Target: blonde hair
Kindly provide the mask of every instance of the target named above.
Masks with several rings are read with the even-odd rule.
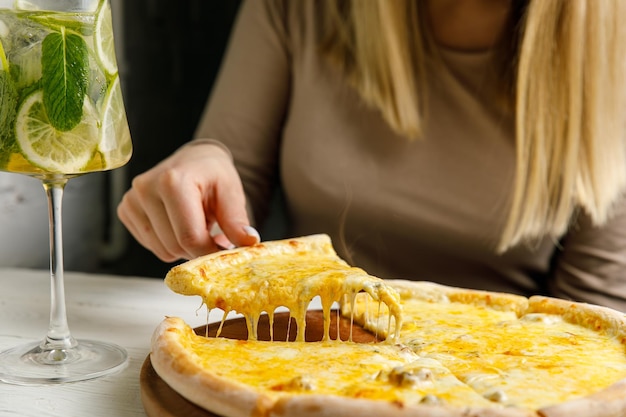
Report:
[[[518,243],[548,236],[558,239],[567,229],[578,207],[584,209],[597,225],[609,219],[614,204],[621,195],[626,183],[626,27],[621,20],[626,16],[626,0],[530,0],[518,2],[519,16],[512,15],[510,30],[503,42],[501,92],[507,97],[516,119],[516,171],[509,215],[498,249],[502,251]],[[348,78],[366,102],[379,109],[385,119],[396,132],[412,138],[423,133],[425,82],[424,56],[434,53],[422,10],[423,0],[329,0],[327,6],[328,36],[322,46],[323,52]]]

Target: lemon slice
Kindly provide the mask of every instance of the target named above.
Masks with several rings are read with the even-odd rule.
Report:
[[[75,128],[69,131],[58,131],[49,123],[43,102],[43,92],[38,90],[27,97],[21,105],[16,118],[16,138],[23,155],[29,162],[45,171],[66,174],[79,173],[92,157],[98,144],[99,136],[97,111],[86,97],[83,107],[83,118]]]
[[[94,35],[94,45],[97,57],[104,69],[109,74],[116,74],[118,70],[115,52],[115,48],[113,30],[111,9],[108,1],[102,1],[98,8],[95,24]]]
[[[103,119],[100,140],[98,146],[98,150],[102,155],[106,168],[114,168],[122,165],[128,161],[132,152],[132,145],[130,133],[122,95],[122,91],[118,76],[116,76],[109,87],[102,103]]]

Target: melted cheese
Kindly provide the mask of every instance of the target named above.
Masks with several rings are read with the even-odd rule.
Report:
[[[327,341],[301,343],[295,342],[236,340],[221,338],[208,339],[194,334],[188,327],[180,339],[181,346],[185,351],[194,353],[196,363],[227,381],[249,386],[273,399],[293,395],[320,394],[389,401],[407,404],[417,404],[435,400],[447,403],[481,406],[488,406],[489,402],[457,378],[437,361],[417,355],[409,349],[397,344],[367,344]],[[422,375],[412,379],[410,375]],[[219,357],[219,366],[215,365]]]
[[[399,339],[418,355],[435,360],[475,391],[496,405],[513,406],[536,409],[594,393],[626,377],[626,349],[620,340],[583,326],[566,322],[557,314],[533,313],[519,317],[515,311],[501,311],[485,306],[440,300],[436,302],[409,298],[403,300],[403,325]],[[380,314],[385,320],[386,315],[363,299],[356,303],[356,321],[371,326]]]
[[[268,242],[243,250],[237,249],[187,262],[173,269],[165,279],[169,287],[180,294],[199,295],[208,308],[240,313],[246,318],[249,340],[243,341],[196,336],[189,327],[180,339],[183,351],[194,353],[195,361],[208,371],[228,381],[262,391],[272,398],[293,395],[321,394],[390,401],[400,404],[441,404],[461,408],[473,406],[533,410],[592,394],[626,377],[626,354],[623,333],[606,334],[599,328],[567,322],[561,316],[541,311],[540,303],[531,308],[526,298],[512,295],[444,290],[446,287],[422,284],[389,284],[347,264],[336,255],[327,236],[313,236],[285,241]],[[361,344],[331,341],[329,335],[331,307],[336,301],[342,305],[342,312],[364,327],[396,343]],[[271,330],[274,310],[287,306],[298,325],[296,342],[256,341],[259,318],[263,312],[269,314]],[[324,317],[324,341],[304,343],[305,315],[309,302],[320,295]]]
[[[306,311],[310,302],[315,297],[319,295],[326,318],[324,339],[329,340],[330,312],[332,305],[363,291],[377,303],[384,303],[393,320],[388,321],[388,330],[398,335],[401,325],[401,310],[398,294],[380,279],[369,275],[360,268],[352,267],[336,255],[327,235],[315,235],[309,237],[264,243],[248,248],[222,252],[193,260],[173,268],[166,277],[165,283],[174,291],[183,294],[201,296],[208,309],[219,308],[226,314],[234,311],[246,317],[249,339],[256,340],[259,316],[264,312],[270,315],[270,322],[276,308],[286,307],[294,318],[297,325],[296,341],[304,341]]]
[[[563,321],[559,316],[535,313],[518,318],[514,312],[498,311],[482,306],[452,302],[435,303],[421,300],[403,299],[404,324],[399,337],[403,344],[338,342],[332,340],[305,343],[198,337],[188,326],[180,339],[182,350],[193,353],[196,364],[229,382],[251,387],[275,400],[281,396],[319,394],[387,401],[405,405],[428,404],[462,407],[537,409],[594,393],[626,377],[626,356],[624,346],[620,341],[584,327]],[[354,306],[357,310],[367,304],[358,302]]]

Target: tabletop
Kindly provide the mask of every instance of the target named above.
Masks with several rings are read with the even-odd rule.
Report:
[[[65,286],[68,320],[71,332],[75,338],[102,340],[118,344],[128,351],[129,363],[126,368],[114,374],[89,381],[47,386],[17,386],[0,382],[0,416],[59,416],[78,417],[88,416],[125,417],[146,415],[141,402],[139,381],[140,369],[149,352],[152,332],[165,316],[178,316],[194,327],[207,322],[206,309],[201,307],[201,298],[175,294],[165,286],[162,279],[89,274],[72,272],[65,272]],[[50,305],[50,283],[49,272],[45,270],[17,269],[0,269],[0,351],[27,342],[43,339],[47,331]],[[208,318],[213,322],[222,316]]]

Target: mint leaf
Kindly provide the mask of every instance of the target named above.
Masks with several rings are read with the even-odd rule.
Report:
[[[55,32],[47,35],[42,44],[42,76],[43,102],[51,125],[61,131],[68,131],[77,126],[82,117],[83,104],[87,90],[88,70],[88,51],[87,46],[83,38],[76,34],[68,33],[63,29],[60,33]]]
[[[0,150],[4,154],[14,148],[15,142],[15,131],[14,126],[17,110],[18,95],[14,85],[8,72],[6,71],[0,71]]]

